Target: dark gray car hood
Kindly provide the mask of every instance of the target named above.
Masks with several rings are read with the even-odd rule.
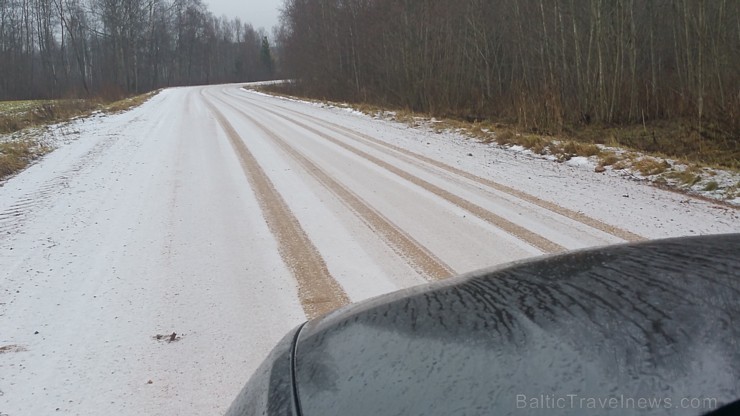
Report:
[[[306,415],[362,415],[541,414],[545,415],[600,414],[628,415],[635,414],[699,415],[740,397],[740,235],[730,235],[667,240],[583,251],[481,272],[385,296],[340,310],[308,323],[298,335],[294,354],[294,378],[299,413]]]

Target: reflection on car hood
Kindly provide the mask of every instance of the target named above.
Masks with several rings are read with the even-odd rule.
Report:
[[[675,239],[588,250],[481,272],[401,292],[345,308],[309,323],[300,331],[295,349],[295,382],[299,409],[305,416],[334,414],[359,415],[543,414],[645,414],[698,415],[737,398],[740,387],[740,266],[740,235]]]

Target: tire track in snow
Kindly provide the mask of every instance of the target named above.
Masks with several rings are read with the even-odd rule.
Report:
[[[365,159],[415,185],[473,214],[487,222],[546,253],[552,253],[565,252],[566,248],[542,236],[504,218],[480,206],[454,194],[376,157],[349,145],[314,128],[305,124],[258,105],[254,105],[264,110],[301,127],[340,147]]]
[[[74,180],[81,172],[93,163],[111,147],[115,144],[115,137],[110,136],[98,142],[83,154],[67,169],[56,174],[53,178],[41,184],[34,191],[23,194],[14,202],[4,209],[0,209],[0,241],[14,234],[23,228],[25,223],[40,215],[50,206],[54,204],[61,191],[69,187],[69,182]]]
[[[281,196],[233,127],[210,101],[205,102],[226,134],[235,152],[251,186],[257,197],[258,202],[270,230],[276,238],[281,256],[297,282],[299,298],[307,317],[311,319],[350,303],[349,298],[339,284],[331,275],[323,259]]]
[[[344,135],[348,134],[354,136],[354,139],[390,155],[399,157],[408,162],[418,166],[422,162],[456,175],[460,176],[495,190],[512,196],[606,233],[629,242],[634,242],[647,240],[643,236],[609,224],[573,210],[564,207],[494,181],[481,177],[431,158],[383,141],[368,135],[340,125],[295,111],[281,106],[275,105],[281,109],[292,113],[306,120],[320,125],[325,128]],[[280,114],[253,103],[255,105],[278,116],[291,120]],[[242,96],[233,96],[238,98],[249,99]]]
[[[306,172],[312,176],[339,199],[344,205],[350,208],[374,233],[382,238],[389,247],[421,274],[429,280],[443,279],[455,275],[455,271],[443,262],[422,245],[406,233],[401,230],[389,220],[350,190],[332,178],[328,173],[312,162],[305,156],[289,145],[287,141],[240,109],[220,99],[220,101],[240,112],[244,117],[261,130],[281,149],[295,160]]]

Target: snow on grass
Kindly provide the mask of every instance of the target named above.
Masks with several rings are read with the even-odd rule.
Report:
[[[568,166],[572,166],[582,168],[592,169],[596,167],[596,162],[587,157],[581,156],[577,156],[571,158],[565,162]]]

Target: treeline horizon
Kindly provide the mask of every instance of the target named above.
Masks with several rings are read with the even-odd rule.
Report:
[[[200,0],[0,0],[0,100],[50,98],[103,97],[112,99],[153,90],[162,87],[265,80],[274,78],[274,63],[266,33],[256,30],[249,24],[236,19],[215,17]]]
[[[685,120],[703,136],[719,136],[737,142],[740,131],[740,2],[721,0],[402,0],[286,0],[278,39],[282,53],[282,76],[294,79],[293,89],[309,96],[406,108],[410,110],[477,120],[490,118],[510,121],[535,131],[558,131],[569,125],[644,123],[663,120]]]

